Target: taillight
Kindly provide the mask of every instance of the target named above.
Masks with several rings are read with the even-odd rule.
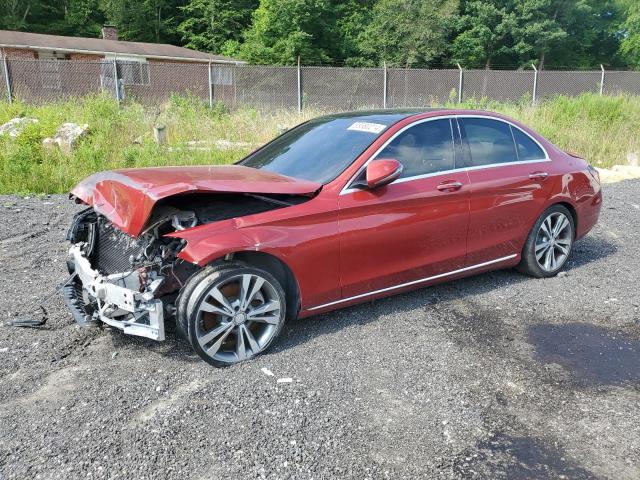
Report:
[[[600,176],[600,175],[597,169],[591,165],[588,165],[588,169],[591,174],[594,178],[599,184],[601,183]]]

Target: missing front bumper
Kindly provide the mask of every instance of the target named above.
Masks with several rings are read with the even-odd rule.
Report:
[[[80,244],[70,247],[68,263],[72,276],[63,289],[64,299],[76,322],[85,327],[100,321],[121,330],[125,333],[161,341],[165,339],[164,320],[164,306],[161,300],[153,298],[153,289],[141,292],[134,272],[104,276],[92,268],[90,262],[84,255]],[[161,278],[153,282],[155,288],[161,284]],[[132,277],[135,281],[127,282],[128,277]]]

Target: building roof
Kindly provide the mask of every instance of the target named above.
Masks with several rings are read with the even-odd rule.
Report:
[[[115,54],[181,61],[186,61],[226,63],[245,63],[232,58],[207,53],[167,44],[161,44],[115,40],[108,40],[97,38],[76,37],[52,35],[4,30],[0,30],[0,47],[33,49],[92,54]]]

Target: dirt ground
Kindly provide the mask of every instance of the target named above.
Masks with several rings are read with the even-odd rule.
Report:
[[[30,198],[0,197],[0,466],[0,479],[150,478],[189,479],[247,478],[356,479],[400,478],[575,479],[640,479],[640,179],[605,185],[605,201],[600,223],[589,236],[577,243],[566,272],[554,279],[536,280],[508,270],[490,273],[287,324],[275,350],[259,359],[219,371],[206,365],[171,334],[164,343],[131,337],[110,329],[83,329],[74,325],[59,296],[47,303],[47,324],[35,330],[6,326],[11,319],[37,316],[33,307],[65,279],[65,231],[75,207],[63,196]],[[292,383],[276,382],[290,376]]]

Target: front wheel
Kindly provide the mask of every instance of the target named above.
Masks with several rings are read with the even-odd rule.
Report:
[[[192,347],[201,358],[214,366],[223,367],[252,358],[266,351],[271,345],[282,329],[286,314],[286,304],[284,291],[277,280],[268,272],[244,264],[234,263],[208,267],[191,278],[185,287],[178,302],[178,320]]]
[[[575,227],[573,217],[567,208],[561,205],[554,205],[546,210],[538,219],[529,234],[522,253],[522,259],[518,269],[523,272],[539,278],[555,276],[563,267],[567,261],[572,249],[575,232]]]

